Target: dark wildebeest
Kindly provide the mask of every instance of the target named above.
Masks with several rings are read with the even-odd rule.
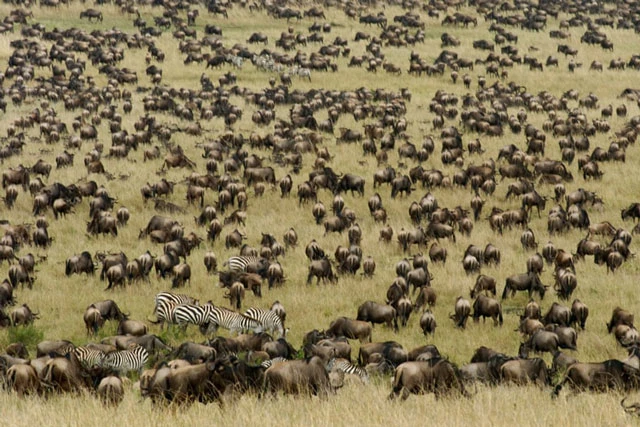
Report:
[[[607,325],[607,331],[610,333],[616,326],[621,325],[625,325],[633,327],[634,315],[628,311],[616,306],[613,311],[611,319]]]
[[[375,323],[385,323],[389,328],[393,327],[396,332],[398,329],[398,324],[397,320],[396,309],[389,305],[378,304],[372,301],[367,301],[358,307],[356,320],[370,322],[374,327]]]
[[[520,385],[525,385],[531,383],[535,383],[541,386],[545,386],[550,384],[551,378],[549,370],[544,361],[538,357],[531,359],[521,359],[509,360],[502,364],[499,369],[499,377],[502,382],[507,383],[512,383]]]
[[[519,351],[519,356],[523,358],[527,358],[529,350],[537,353],[546,352],[554,353],[559,348],[559,339],[557,334],[543,329],[539,329],[533,333],[527,342],[521,344]]]
[[[333,272],[330,260],[326,257],[321,259],[316,260],[312,260],[309,266],[309,271],[307,279],[307,284],[310,284],[314,275],[317,279],[317,284],[319,284],[321,278],[326,284],[326,279],[333,283],[336,283],[338,278]]]
[[[464,329],[466,326],[466,322],[471,313],[471,305],[469,301],[465,299],[460,295],[456,300],[454,308],[454,314],[450,315],[450,318],[455,321],[456,326]]]
[[[494,325],[502,325],[503,321],[502,309],[500,303],[496,300],[480,293],[473,304],[473,318],[474,322],[478,322],[480,317],[483,317],[483,322],[487,317],[491,317],[494,321]]]
[[[626,391],[637,390],[640,385],[640,370],[618,359],[612,359],[597,363],[574,363],[568,367],[564,377],[555,387],[553,393],[555,399],[564,386],[567,382],[575,392],[584,391],[607,392],[611,390],[621,390]]]
[[[335,388],[341,386],[341,383],[333,385],[330,379],[328,365],[330,359],[319,356],[313,356],[305,360],[299,360],[275,363],[264,372],[264,380],[263,393],[269,391],[274,394],[281,391],[287,394],[298,394],[305,393],[324,396]]]
[[[542,318],[541,320],[545,325],[552,324],[556,324],[564,326],[570,326],[571,320],[571,313],[569,308],[555,302],[554,302],[547,312]]]
[[[400,395],[404,401],[411,393],[418,394],[434,392],[436,399],[456,392],[463,396],[468,397],[469,395],[462,382],[457,367],[445,359],[436,359],[428,362],[416,361],[412,361],[406,362],[398,366],[395,372],[392,391],[389,397],[391,400]]]
[[[435,317],[430,309],[425,310],[420,318],[419,323],[424,335],[430,334],[435,335],[436,323]]]
[[[98,331],[103,325],[105,320],[103,318],[99,309],[92,303],[85,311],[83,318],[87,332],[87,335],[96,335]]]
[[[584,330],[587,318],[589,314],[589,310],[587,306],[578,299],[575,299],[572,304],[571,311],[571,324],[579,325],[582,330]]]
[[[505,299],[510,292],[512,297],[515,296],[516,291],[528,291],[530,298],[533,292],[538,292],[542,300],[544,296],[547,286],[543,285],[538,275],[534,273],[526,273],[524,274],[514,275],[507,278],[504,290],[502,295],[502,299]]]
[[[332,322],[329,327],[325,332],[330,337],[339,337],[343,336],[349,339],[357,339],[362,343],[371,341],[372,326],[368,322],[350,319],[346,317],[340,317]]]
[[[627,220],[625,219],[631,218],[635,221],[640,218],[640,203],[634,202],[636,203],[633,203],[629,206],[621,211],[621,216],[622,220]]]
[[[477,277],[474,287],[470,292],[470,297],[473,298],[477,295],[484,291],[493,295],[496,296],[496,282],[494,278],[482,274]]]
[[[84,273],[88,275],[93,275],[95,271],[95,265],[92,258],[91,254],[87,251],[83,251],[80,255],[75,255],[67,259],[65,265],[65,273],[68,277],[73,274],[79,274]]]

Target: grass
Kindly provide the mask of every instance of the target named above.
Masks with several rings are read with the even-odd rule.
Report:
[[[60,426],[75,421],[108,419],[134,425],[185,423],[203,424],[202,419],[215,419],[229,425],[249,422],[324,425],[411,423],[423,416],[446,425],[477,424],[625,424],[630,421],[618,406],[619,396],[585,394],[551,403],[549,391],[530,387],[478,387],[473,399],[434,401],[433,396],[412,397],[401,406],[387,402],[389,379],[384,377],[367,386],[349,384],[328,400],[297,398],[257,401],[254,396],[243,396],[223,407],[195,405],[178,411],[153,409],[131,385],[119,410],[105,409],[91,396],[59,396],[47,401],[30,398],[25,402],[10,394],[0,394],[5,420],[20,425],[36,421]],[[161,161],[143,162],[142,148],[124,160],[104,158],[103,163],[116,180],[99,175],[87,175],[81,159],[93,146],[86,141],[76,155],[74,167],[54,170],[47,182],[71,183],[92,178],[132,212],[130,223],[119,230],[118,237],[91,237],[84,232],[89,209],[87,200],[75,207],[75,214],[58,220],[46,213],[54,243],[48,250],[26,247],[18,255],[28,252],[47,257],[37,268],[34,290],[17,290],[18,304],[26,303],[41,315],[32,328],[0,330],[0,350],[13,341],[24,341],[32,353],[39,339],[69,339],[79,346],[95,338],[87,337],[81,314],[90,303],[113,298],[133,319],[148,320],[153,310],[153,295],[170,287],[170,282],[157,279],[108,292],[97,276],[64,276],[64,261],[74,253],[123,250],[131,259],[148,250],[159,255],[163,248],[137,236],[155,211],[143,203],[138,189],[146,182],[158,182]],[[270,232],[280,240],[289,227],[295,227],[301,245],[280,259],[288,281],[283,287],[265,291],[261,300],[248,293],[243,306],[269,307],[274,300],[282,301],[288,311],[289,340],[298,348],[306,331],[325,328],[338,316],[355,317],[358,305],[367,300],[382,302],[398,261],[419,251],[404,254],[395,241],[387,245],[378,242],[379,225],[368,215],[367,198],[379,191],[395,232],[412,227],[407,208],[428,191],[419,187],[409,196],[393,200],[386,186],[373,190],[372,175],[378,169],[374,158],[364,158],[359,144],[336,144],[335,135],[323,134],[323,143],[334,157],[329,164],[334,170],[366,177],[365,197],[343,195],[347,206],[356,211],[363,234],[363,256],[373,256],[378,266],[374,278],[342,276],[337,285],[305,285],[308,262],[302,249],[313,238],[330,254],[339,245],[348,246],[346,235],[323,235],[323,228],[314,224],[310,205],[300,206],[295,196],[282,200],[274,189],[257,198],[249,188],[248,221],[243,228],[249,245],[259,247],[260,232]],[[458,236],[457,242],[441,241],[450,254],[446,265],[430,265],[438,300],[434,312],[439,326],[434,337],[425,339],[418,326],[418,316],[412,315],[408,327],[397,333],[376,325],[373,340],[398,340],[407,350],[429,341],[457,364],[465,364],[478,346],[485,345],[513,355],[519,346],[518,313],[529,298],[523,294],[504,301],[505,325],[496,329],[489,323],[469,324],[466,331],[457,330],[448,318],[457,295],[467,296],[476,276],[466,276],[461,267],[462,254],[468,245],[493,243],[503,252],[500,268],[484,268],[482,272],[496,278],[499,293],[507,276],[524,271],[528,254],[519,246],[520,229],[508,230],[501,236],[492,232],[484,218],[475,223],[471,237]],[[439,131],[432,129],[428,105],[438,89],[462,97],[477,90],[477,78],[485,73],[481,64],[469,73],[473,81],[471,90],[451,81],[448,69],[443,77],[413,77],[406,74],[411,49],[430,62],[441,52],[439,35],[446,30],[463,43],[455,50],[462,58],[483,59],[488,53],[471,49],[472,40],[493,38],[482,18],[477,28],[442,27],[440,21],[420,13],[426,24],[426,43],[406,48],[383,47],[386,60],[402,67],[402,77],[347,67],[349,58],[337,57],[338,73],[313,72],[311,83],[294,79],[293,90],[353,90],[362,87],[395,91],[406,86],[414,96],[407,106],[408,138],[418,146],[426,135],[434,135],[437,149],[422,167],[440,169],[450,177],[458,169],[440,164]],[[617,97],[626,87],[636,87],[637,71],[606,71],[609,59],[634,55],[637,36],[630,31],[604,29],[615,46],[613,53],[578,43],[584,28],[572,28],[569,41],[549,39],[547,30],[558,28],[559,22],[550,18],[546,32],[534,33],[515,29],[520,55],[529,54],[544,62],[548,55],[557,55],[561,66],[539,73],[520,65],[509,70],[509,80],[524,85],[533,96],[545,91],[559,98],[567,89],[578,88],[581,98],[593,91],[600,99],[599,106],[627,104],[630,118],[638,114],[637,104]],[[636,296],[638,264],[633,258],[612,276],[588,260],[577,264],[578,287],[574,295],[591,308],[586,331],[579,333],[577,358],[588,362],[626,355],[603,327],[615,305],[639,313],[640,303]],[[639,157],[636,146],[628,148],[626,163],[602,163],[603,180],[584,182],[575,163],[569,167],[577,180],[567,184],[568,192],[583,187],[596,192],[606,203],[603,211],[588,209],[592,223],[609,219],[615,226],[631,229],[633,223],[620,221],[619,211],[637,199]],[[184,65],[177,41],[166,31],[156,42],[168,57],[161,66],[164,86],[198,90],[203,71],[217,85],[218,77],[231,70],[238,75],[238,85],[256,91],[265,89],[272,74],[259,71],[248,62],[240,69],[205,70],[204,65]],[[251,32],[262,31],[269,36],[269,50],[288,24],[259,12],[254,13],[235,7],[226,21],[201,12],[196,28],[201,37],[205,23],[222,27],[224,45],[244,44]],[[56,10],[34,7],[34,19],[50,28],[110,29],[116,27],[132,33],[132,20],[111,6],[103,6],[104,22],[90,24],[77,18],[84,6],[78,3]],[[238,251],[225,249],[223,239],[204,243],[187,258],[194,275],[184,291],[202,300],[227,305],[215,276],[207,276],[202,260],[205,252],[214,251],[220,265]],[[333,28],[324,41],[340,36],[348,40],[353,55],[364,55],[366,42],[352,42],[357,30],[377,35],[380,30],[351,21],[339,10],[327,7],[327,17]],[[38,127],[24,131],[30,139],[22,155],[6,161],[1,168],[33,164],[39,157],[53,164],[63,145],[48,145],[39,139]],[[171,140],[180,144],[202,173],[205,164],[199,144],[224,133],[222,118],[201,122],[205,132],[201,138],[175,133]],[[486,152],[481,155],[465,155],[465,166],[496,157],[501,147],[512,142],[524,149],[524,136],[507,133],[502,138],[464,133],[464,143],[479,137]],[[540,245],[551,239],[557,246],[573,252],[585,232],[574,230],[560,236],[547,236],[545,214],[532,216],[530,224]],[[468,188],[430,189],[440,206],[467,208],[473,195]],[[250,120],[257,107],[234,95],[229,100],[243,109],[243,117],[233,129],[245,135],[273,133],[273,126],[258,129]],[[0,209],[2,218],[14,223],[33,223],[31,196],[21,192],[13,210]],[[144,50],[125,50],[125,59],[118,65],[138,70],[139,86],[152,86],[145,73]],[[168,200],[186,207],[184,177],[190,172],[174,168],[162,176],[179,184]],[[503,181],[492,196],[485,196],[485,213],[493,206],[517,208],[520,200],[505,200],[508,180]],[[200,333],[191,327],[185,335],[153,326],[149,329],[175,345],[185,340],[202,341]],[[19,107],[11,105],[1,119],[5,126],[39,106],[41,100],[29,99]],[[134,122],[144,113],[141,94],[130,84],[134,105],[132,115],[123,115],[123,128],[132,131]],[[611,132],[590,137],[591,146],[607,148],[615,130],[620,129],[629,118],[611,117]],[[174,215],[186,229],[205,237],[205,229],[194,226],[200,208],[187,205],[187,213]],[[577,62],[585,64],[571,75],[567,69],[568,59],[555,51],[560,42],[578,48]],[[295,190],[312,169],[314,155],[305,154],[301,174],[293,176]],[[18,31],[0,40],[0,60],[6,62],[12,51],[8,41],[20,37]],[[547,134],[545,157],[560,159],[557,139]],[[66,112],[63,103],[50,103],[68,125],[81,111]],[[540,129],[549,114],[528,111],[528,121]],[[343,114],[335,127],[361,128],[362,124]],[[188,123],[166,114],[158,114],[159,122],[185,127]],[[103,86],[107,81],[88,61],[86,74]],[[99,124],[99,143],[110,146],[108,123]],[[289,23],[295,32],[306,33],[312,19]],[[150,23],[160,10],[141,6],[141,16]],[[588,71],[590,62],[596,58],[606,65],[603,72]],[[115,334],[116,326],[108,323],[96,339]],[[390,151],[389,164],[403,171],[396,151]],[[329,208],[333,195],[322,189],[318,198]],[[396,6],[386,6],[385,13],[389,18],[404,12]],[[290,105],[277,106],[277,117],[287,119]],[[539,193],[552,197],[553,185],[538,185]],[[214,204],[218,194],[208,190],[204,204]],[[544,312],[555,299],[551,292],[541,303]],[[553,284],[551,268],[547,267],[541,281]],[[249,150],[269,161],[272,153],[267,150]],[[319,49],[319,44],[300,48],[308,54]],[[600,118],[599,110],[587,111],[589,120]],[[291,171],[276,166],[277,179]],[[328,115],[323,108],[314,115],[319,121]],[[0,265],[0,277],[6,276],[8,265]],[[47,76],[47,70],[36,69],[36,76]],[[513,106],[506,111],[515,115],[521,107]],[[0,13],[7,14],[11,8],[1,4]],[[445,123],[461,128],[457,119]],[[352,341],[354,357],[359,345]],[[488,77],[488,87],[498,80]],[[222,236],[235,227],[226,226]]]

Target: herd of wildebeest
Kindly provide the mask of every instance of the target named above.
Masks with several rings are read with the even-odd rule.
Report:
[[[22,343],[11,343],[0,357],[3,387],[23,395],[93,390],[107,402],[119,403],[125,393],[121,376],[138,371],[140,393],[157,404],[217,401],[224,395],[245,391],[325,395],[338,389],[349,375],[367,383],[371,376],[393,376],[391,398],[416,393],[471,396],[471,382],[537,384],[557,396],[565,386],[577,391],[636,390],[640,388],[640,338],[631,312],[616,307],[606,328],[629,353],[628,358],[585,364],[560,349],[576,351],[578,332],[588,327],[589,308],[574,295],[579,286],[575,265],[589,257],[613,275],[634,257],[629,247],[640,226],[617,228],[640,219],[640,203],[629,200],[619,219],[594,223],[589,213],[606,211],[607,200],[588,187],[625,162],[640,130],[640,116],[626,117],[640,94],[634,87],[623,90],[617,106],[600,105],[597,94],[573,90],[531,93],[524,82],[510,81],[510,71],[524,69],[533,74],[563,65],[570,74],[580,70],[578,48],[599,46],[606,55],[617,50],[606,32],[615,29],[634,39],[640,30],[639,6],[631,2],[543,2],[479,0],[387,1],[383,3],[327,0],[323,2],[182,0],[98,1],[80,12],[84,30],[60,20],[57,26],[39,24],[38,14],[70,7],[67,0],[40,0],[39,5],[16,0],[0,25],[0,32],[11,39],[6,68],[0,74],[0,103],[6,135],[0,138],[5,211],[16,209],[18,198],[32,200],[22,223],[3,222],[4,235],[0,240],[0,262],[8,261],[7,279],[0,285],[0,327],[20,329],[40,316],[19,299],[38,289],[34,271],[60,268],[47,262],[48,250],[65,251],[49,232],[50,221],[63,221],[88,204],[86,232],[90,239],[119,241],[133,214],[110,191],[111,183],[127,179],[104,166],[129,160],[157,166],[140,193],[146,225],[137,236],[159,245],[132,259],[124,251],[66,254],[65,275],[93,275],[98,266],[111,298],[89,304],[83,316],[89,340],[109,321],[118,321],[118,336],[79,346],[65,340],[39,342],[34,358]],[[450,326],[465,329],[468,319],[491,318],[497,327],[504,322],[501,302],[525,290],[531,299],[521,310],[519,331],[524,338],[517,355],[508,355],[480,346],[468,364],[457,366],[430,344],[409,351],[396,341],[372,342],[373,323],[395,330],[406,326],[413,312],[426,339],[435,332],[437,291],[430,265],[451,263],[447,253],[477,227],[488,227],[498,241],[518,228],[527,270],[507,277],[499,300],[496,279],[480,271],[501,264],[501,244],[468,245],[461,260],[464,273],[477,279],[469,297],[438,303],[453,306]],[[381,247],[404,253],[385,295],[376,295],[323,329],[306,332],[299,351],[286,338],[284,306],[278,301],[269,310],[241,311],[247,290],[260,299],[264,287],[334,284],[360,273],[369,281],[381,274],[363,239],[361,224],[378,228]],[[149,331],[149,321],[133,320],[116,305],[119,289],[138,281],[171,283],[171,290],[157,295],[153,321],[174,329],[196,324],[206,340],[171,346]],[[297,208],[320,233],[300,236],[293,226],[279,239],[272,230],[252,229],[252,202],[278,192],[282,199],[297,198]],[[357,68],[386,73],[399,90],[361,86],[348,90],[313,88],[318,76]],[[247,35],[246,45],[225,39],[225,21],[237,11],[283,23],[277,41],[258,31]],[[192,271],[203,267],[226,291],[232,311],[188,296]],[[335,169],[335,152],[340,144],[362,146],[360,165],[377,164],[371,178]],[[162,69],[165,60],[177,56],[185,67],[203,70],[192,89],[176,86]],[[281,260],[301,242],[309,262],[307,278],[286,275]],[[416,99],[404,83],[415,78],[436,86],[444,80],[458,91],[435,90],[431,100]],[[459,30],[472,33],[484,19],[491,38],[472,41],[474,57],[460,55]],[[544,53],[535,46],[520,46],[518,33],[557,40],[557,51]],[[85,178],[70,183],[55,180],[59,172],[76,166],[75,155],[84,152]],[[352,39],[336,36],[325,12],[343,14],[353,28]],[[639,54],[610,60],[607,71],[640,70]],[[574,249],[557,247],[551,240],[577,228],[586,233]],[[469,194],[454,207],[437,202],[440,190]],[[347,234],[347,243],[331,252],[321,239],[331,233]],[[406,116],[418,105],[429,119],[427,133]],[[265,80],[257,90],[243,85],[242,76],[249,68]],[[520,208],[499,208],[494,192],[504,189],[508,203],[519,198]],[[121,66],[126,57],[144,55],[144,71]],[[427,36],[434,26],[442,29],[439,55],[426,49],[437,45]],[[551,286],[558,300],[544,314],[539,305]],[[386,205],[403,204],[404,222],[388,217]],[[368,195],[369,215],[355,210],[348,202]],[[250,110],[253,129],[248,137],[241,132],[243,110]],[[530,220],[547,214],[547,230],[532,230]],[[545,285],[540,278],[545,266],[553,270],[554,285]],[[129,30],[101,27],[115,15]],[[596,58],[587,66],[589,73],[603,73],[605,66]],[[394,63],[386,57],[405,48],[404,63]],[[176,186],[185,187],[186,205],[173,197]],[[507,134],[515,142],[496,149],[495,140]],[[174,170],[185,170],[181,183],[165,177]],[[207,247],[203,262],[190,256],[203,245]],[[219,326],[232,330],[232,337],[214,336]],[[552,366],[531,354],[552,353]],[[352,358],[350,340],[360,341],[357,359]],[[216,251],[234,254],[219,265]],[[193,227],[178,219],[196,213]],[[640,405],[624,406],[629,413],[640,413]],[[547,138],[559,144],[560,151],[547,147]],[[606,137],[609,148],[591,146]],[[530,117],[545,117],[539,128]],[[36,159],[33,146],[48,157]],[[259,248],[246,244],[259,237]],[[409,203],[415,191],[424,195]]]

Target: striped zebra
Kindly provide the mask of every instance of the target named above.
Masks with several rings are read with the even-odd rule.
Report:
[[[213,308],[210,317],[210,326],[209,330],[216,334],[218,327],[222,327],[226,329],[230,330],[231,334],[239,334],[246,331],[250,331],[254,333],[260,333],[264,329],[261,323],[255,319],[228,309],[217,306]]]
[[[176,294],[169,292],[161,292],[155,295],[155,302],[154,315],[157,309],[162,303],[169,302],[175,304],[198,304],[198,300],[194,298],[184,294]]]
[[[173,318],[173,311],[177,305],[184,304],[189,304],[198,305],[198,300],[183,294],[176,294],[169,292],[160,292],[155,297],[155,304],[153,313],[157,319],[154,323],[157,324],[159,323],[162,329],[165,321],[169,323],[174,323]]]
[[[284,337],[286,332],[282,321],[275,311],[265,310],[260,308],[250,307],[244,313],[245,316],[255,319],[262,324],[264,331],[268,332],[272,334],[277,333],[279,337]]]
[[[105,354],[101,361],[100,366],[104,368],[108,368],[123,376],[132,371],[137,371],[140,376],[141,373],[148,360],[149,355],[146,349],[134,343],[129,345],[128,349],[112,352]]]
[[[172,314],[172,322],[185,330],[189,323],[200,327],[201,332],[209,329],[214,308],[212,304],[207,303],[201,306],[190,304],[181,304],[174,306]],[[206,336],[206,332],[202,332],[204,333]]]
[[[268,260],[264,258],[255,256],[232,256],[223,264],[228,267],[229,271],[233,273],[240,273],[245,272],[256,273],[264,277],[269,266]]]
[[[84,368],[90,369],[101,366],[101,363],[105,355],[103,351],[83,346],[79,346],[81,347],[77,347],[73,350],[77,358]]]
[[[345,374],[358,376],[362,382],[366,384],[369,382],[369,378],[368,374],[364,369],[357,366],[352,363],[346,359],[342,358],[337,358],[339,359],[335,359],[334,369],[344,372]]]

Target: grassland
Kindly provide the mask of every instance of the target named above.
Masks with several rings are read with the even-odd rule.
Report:
[[[57,425],[124,423],[131,425],[206,424],[375,425],[431,422],[448,425],[551,425],[624,425],[632,422],[619,406],[617,394],[587,394],[551,402],[548,389],[507,387],[479,388],[472,399],[435,401],[433,396],[413,397],[403,404],[388,403],[389,378],[382,378],[369,385],[348,384],[327,400],[300,398],[257,401],[254,396],[243,396],[222,407],[196,405],[176,411],[153,409],[132,386],[118,410],[104,409],[92,396],[21,400],[12,394],[0,393],[3,420],[14,425],[41,423]],[[92,148],[87,142],[76,153],[75,167],[54,170],[48,182],[72,183],[87,178],[105,186],[133,215],[128,225],[120,229],[117,237],[91,237],[84,232],[89,209],[87,200],[75,207],[75,214],[55,221],[47,212],[53,244],[48,250],[25,247],[18,256],[30,251],[47,259],[38,265],[34,289],[17,291],[17,300],[40,312],[35,334],[23,334],[33,353],[34,338],[69,339],[79,345],[94,339],[87,337],[81,315],[91,302],[112,298],[134,319],[147,320],[151,315],[155,293],[170,288],[170,282],[157,279],[108,292],[98,277],[64,276],[64,259],[82,251],[123,251],[132,259],[148,249],[157,254],[163,249],[137,237],[154,210],[143,203],[138,189],[146,182],[157,182],[161,161],[143,162],[142,151],[132,152],[126,160],[102,159],[106,169],[117,178],[109,182],[103,175],[86,176],[81,157]],[[262,300],[248,294],[245,306],[268,307],[275,300],[281,300],[288,312],[289,339],[297,348],[306,330],[326,328],[337,316],[355,317],[357,305],[369,299],[382,302],[387,288],[395,276],[395,264],[408,255],[394,242],[387,245],[378,242],[379,227],[368,214],[367,200],[374,192],[371,175],[378,168],[374,158],[363,158],[360,145],[336,144],[334,136],[324,134],[323,141],[333,156],[330,167],[366,177],[365,197],[344,196],[347,206],[355,210],[363,233],[362,252],[373,257],[378,265],[374,278],[341,276],[337,285],[306,286],[307,264],[302,247],[314,238],[330,253],[339,245],[347,245],[346,235],[323,235],[323,228],[314,224],[310,206],[299,206],[296,198],[281,199],[278,191],[268,190],[262,198],[250,195],[246,228],[247,244],[258,247],[261,232],[273,233],[279,240],[289,227],[295,227],[302,245],[280,259],[288,279],[284,287],[265,291]],[[504,301],[505,323],[500,329],[488,323],[470,324],[466,331],[455,329],[449,318],[456,296],[467,295],[475,277],[465,275],[460,262],[467,245],[494,243],[502,252],[502,266],[482,270],[497,280],[500,292],[507,276],[524,271],[528,253],[521,250],[519,229],[495,235],[484,218],[475,223],[471,237],[458,236],[457,242],[442,242],[450,254],[446,265],[430,265],[439,301],[434,311],[439,326],[434,337],[426,340],[419,329],[417,315],[398,333],[376,326],[374,341],[396,340],[409,349],[429,341],[457,364],[466,363],[477,346],[485,345],[513,355],[519,346],[518,314],[528,298],[524,295]],[[477,90],[477,77],[485,73],[481,65],[475,68],[471,90],[452,82],[447,71],[443,77],[408,77],[408,56],[412,49],[430,62],[441,52],[439,35],[445,30],[461,40],[461,46],[454,49],[463,58],[485,58],[487,53],[471,49],[472,40],[493,38],[482,18],[477,28],[447,27],[421,13],[426,24],[425,43],[409,48],[383,48],[387,60],[403,68],[401,77],[347,67],[348,58],[337,57],[338,73],[313,72],[311,82],[294,79],[293,88],[304,91],[314,88],[345,90],[385,88],[394,92],[407,87],[413,95],[407,109],[408,135],[418,145],[427,134],[439,135],[432,128],[428,104],[438,89],[462,96]],[[610,53],[578,42],[585,28],[572,28],[568,44],[579,49],[576,61],[585,64],[574,73],[567,72],[567,59],[559,55],[560,67],[532,73],[525,65],[509,69],[508,81],[524,84],[532,95],[545,91],[559,97],[568,89],[578,89],[582,98],[591,92],[599,96],[599,106],[628,104],[630,117],[638,114],[637,104],[617,97],[624,89],[637,83],[637,70],[606,71],[608,60],[637,53],[638,37],[630,30],[604,29],[616,48]],[[640,312],[637,294],[638,262],[632,259],[613,275],[589,261],[577,263],[578,287],[574,295],[587,304],[591,311],[586,330],[579,335],[577,359],[592,362],[626,355],[603,327],[614,307],[620,305],[633,312]],[[584,182],[574,163],[570,168],[577,180],[566,185],[568,191],[583,187],[596,192],[605,201],[604,210],[588,210],[592,223],[607,220],[630,231],[633,223],[620,221],[620,209],[637,200],[640,181],[636,172],[640,162],[636,146],[628,148],[625,163],[603,163],[603,180]],[[167,31],[156,41],[168,57],[162,65],[164,85],[198,90],[200,75],[204,72],[215,82],[226,71],[236,72],[239,86],[255,91],[268,87],[269,73],[261,72],[247,62],[241,70],[205,70],[203,65],[185,65],[176,40]],[[244,42],[252,31],[262,31],[269,36],[269,48],[288,24],[259,12],[233,8],[228,20],[209,16],[203,8],[196,29],[201,36],[205,24],[215,23],[222,28],[225,47]],[[118,29],[133,32],[132,19],[113,6],[103,6],[104,22],[90,24],[77,18],[84,6],[76,3],[56,10],[34,7],[34,19],[49,28]],[[225,249],[223,241],[205,242],[188,257],[194,276],[184,291],[201,299],[227,305],[215,276],[207,276],[202,260],[205,251],[213,250],[220,263],[237,251]],[[379,32],[349,19],[338,9],[325,8],[332,30],[324,39],[347,38],[353,55],[364,54],[365,42],[353,43],[355,31]],[[43,159],[53,164],[63,145],[48,145],[39,139],[37,128],[26,132],[29,140],[22,155],[4,162],[2,169]],[[222,119],[201,122],[205,131],[203,138],[176,133],[171,140],[180,144],[201,173],[205,170],[199,144],[224,132]],[[392,201],[389,188],[379,189],[394,231],[411,227],[408,206],[427,192],[420,188],[410,196]],[[486,153],[464,157],[466,165],[497,157],[498,150],[510,142],[524,148],[524,136],[507,132],[501,137],[487,137],[469,133],[463,135],[464,144],[479,136]],[[546,34],[513,29],[519,37],[518,48],[542,60],[555,53],[558,42]],[[550,239],[559,247],[572,251],[585,232],[573,230],[561,236],[548,237],[545,214],[540,218],[533,214],[530,225],[541,245]],[[1,209],[1,217],[13,223],[34,223],[30,194],[21,193],[13,210]],[[442,207],[468,206],[473,193],[463,188],[431,189]],[[233,95],[230,100],[245,111],[234,132],[266,135],[273,128],[257,128],[250,119],[256,107]],[[127,50],[120,66],[138,70],[141,86],[152,86],[145,74],[144,50]],[[505,200],[507,179],[486,199],[486,207],[519,208],[519,200]],[[173,169],[163,177],[180,183],[168,200],[185,206],[185,170]],[[10,105],[1,120],[5,127],[40,104],[38,99],[30,99],[19,107]],[[132,85],[134,112],[123,116],[123,128],[132,130],[134,121],[144,114],[141,94]],[[621,128],[628,118],[610,117],[612,132],[591,137],[591,147],[608,147],[613,131]],[[188,206],[188,213],[175,215],[188,230],[205,237],[206,232],[192,221],[200,209]],[[195,329],[177,337],[150,327],[173,344],[202,338]],[[10,40],[19,38],[19,30],[0,39],[0,60],[4,64],[11,54]],[[445,175],[454,175],[455,167],[440,164],[438,142],[436,151],[423,167],[441,169]],[[294,179],[294,188],[305,180],[313,165],[313,156],[305,154],[303,170]],[[547,135],[546,157],[560,159],[557,139]],[[62,103],[50,104],[69,125],[78,112],[66,112]],[[540,129],[548,114],[528,112],[528,121]],[[306,33],[312,19],[289,23],[295,32]],[[99,125],[99,142],[110,145],[108,123]],[[352,118],[342,115],[336,127],[361,128]],[[149,22],[161,11],[141,6],[141,16]],[[0,331],[0,349],[5,347],[17,332]],[[158,115],[160,121],[182,127],[187,124],[169,115]],[[99,86],[107,81],[90,65],[85,74],[93,76]],[[594,58],[606,65],[603,72],[590,71],[588,66]],[[390,18],[404,12],[397,6],[387,6],[384,13]],[[115,325],[107,324],[96,339],[115,334]],[[541,195],[553,196],[553,186],[536,186]],[[329,207],[333,196],[322,190],[318,197]],[[218,194],[207,192],[204,203],[214,205]],[[277,108],[277,117],[287,118],[289,105]],[[551,293],[542,302],[543,312],[555,300]],[[548,267],[541,280],[552,285],[552,272]],[[266,150],[250,150],[268,160],[272,154]],[[398,167],[397,152],[391,151],[389,164]],[[548,29],[558,29],[559,20],[549,18]],[[599,110],[587,111],[589,119],[600,118]],[[290,171],[276,167],[277,179]],[[313,52],[320,46],[308,45],[301,50]],[[323,109],[315,115],[319,121],[327,117]],[[0,277],[6,276],[7,264],[0,266]],[[6,15],[11,8],[2,4],[0,12]],[[36,69],[36,77],[48,71]],[[456,119],[446,124],[460,126]]]

